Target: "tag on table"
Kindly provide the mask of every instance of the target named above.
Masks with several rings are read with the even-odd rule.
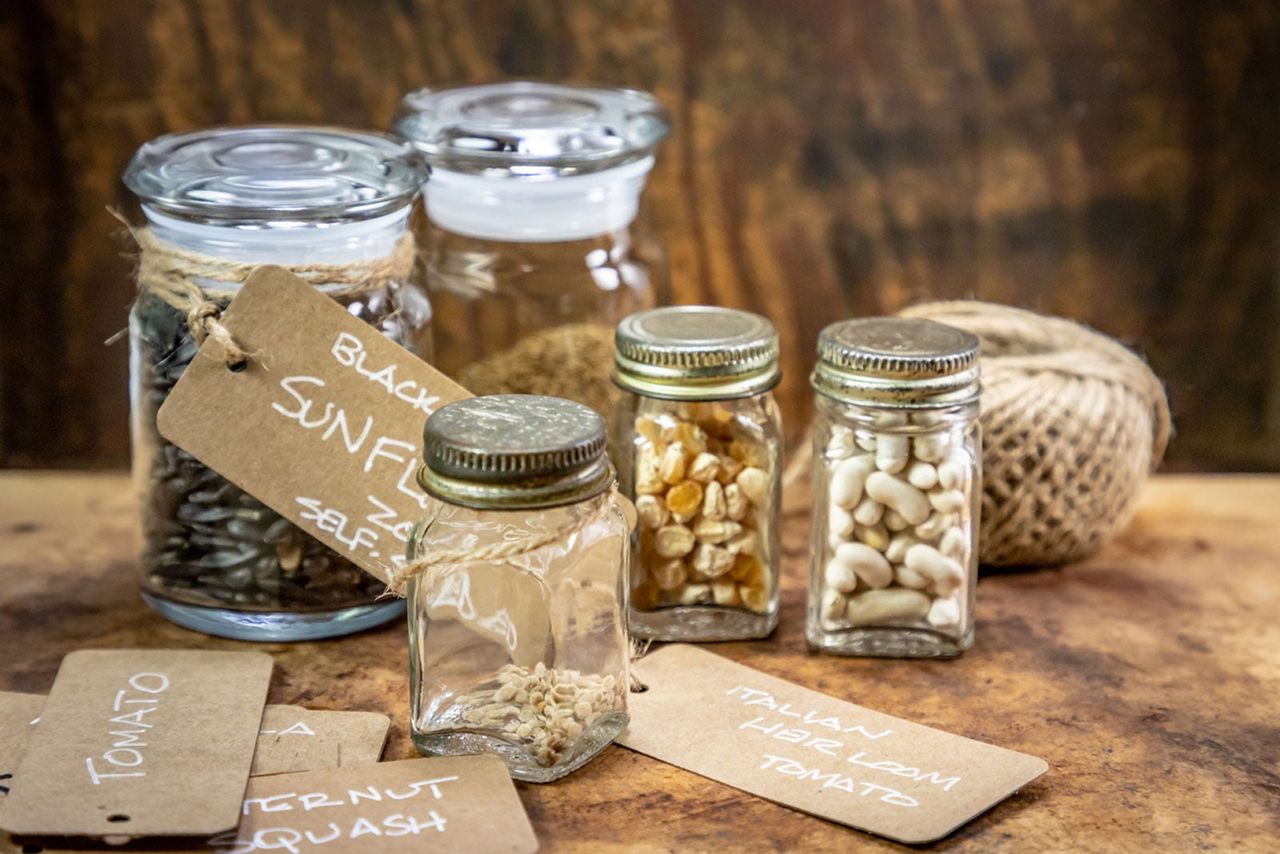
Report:
[[[13,784],[19,763],[34,730],[34,724],[39,716],[45,699],[42,695],[9,692],[0,692],[0,797],[7,795]]]
[[[273,661],[263,653],[151,650],[86,650],[70,653],[64,659],[17,772],[18,783],[0,805],[0,826],[14,834],[70,836],[206,836],[236,827],[262,717]]]
[[[375,764],[381,756],[390,725],[390,719],[386,715],[370,712],[313,710],[291,705],[268,705],[264,713],[251,772],[253,776],[259,776]]]
[[[287,850],[296,854],[318,850],[328,854],[438,851],[505,852],[512,854],[537,851],[537,840],[502,759],[489,755],[416,759],[316,772],[253,778],[249,783],[240,828],[209,841],[212,846],[237,850]]]
[[[471,394],[286,270],[265,265],[252,272],[223,314],[221,320],[251,359],[244,371],[232,372],[217,355],[217,342],[208,339],[158,412],[159,433],[309,533],[385,582],[402,562],[409,533],[421,517],[426,498],[416,483],[424,423],[431,411]]]
[[[1043,774],[1049,766],[1041,759],[916,724],[828,697],[688,645],[661,647],[632,666],[648,691],[629,695],[630,725],[618,742],[634,750],[786,806],[911,845],[937,840]]]

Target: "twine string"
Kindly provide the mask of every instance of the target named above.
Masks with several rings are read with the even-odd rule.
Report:
[[[125,224],[139,249],[137,279],[139,290],[158,298],[184,315],[193,340],[200,346],[210,339],[216,343],[219,356],[229,369],[238,370],[246,365],[250,356],[222,322],[223,305],[234,294],[236,289],[260,264],[230,260],[185,249],[157,237],[150,227],[133,227],[117,214]],[[281,266],[311,285],[336,287],[331,295],[340,299],[380,289],[409,277],[416,262],[416,248],[412,234],[407,232],[398,240],[391,254],[346,264],[301,264]],[[211,283],[225,283],[229,287],[218,287]]]

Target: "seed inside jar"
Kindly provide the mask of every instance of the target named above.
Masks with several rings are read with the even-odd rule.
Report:
[[[816,600],[822,627],[832,632],[863,626],[922,626],[946,633],[958,631],[962,619],[973,524],[965,512],[971,487],[970,466],[957,438],[944,431],[909,437],[895,433],[852,429],[837,424],[833,427],[822,456],[828,466],[826,557]]]
[[[635,424],[634,484],[639,528],[632,606],[641,611],[679,605],[701,605],[739,608],[758,613],[768,612],[772,583],[766,533],[774,488],[773,466],[765,439],[747,434],[730,410],[714,402],[681,405],[674,412],[639,416]]]

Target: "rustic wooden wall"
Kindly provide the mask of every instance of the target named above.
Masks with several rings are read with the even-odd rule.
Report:
[[[0,11],[0,235],[0,395],[0,462],[10,465],[120,465],[127,459],[125,347],[102,342],[123,325],[130,294],[127,259],[106,207],[129,203],[117,176],[136,145],[160,133],[220,123],[278,119],[385,127],[401,93],[413,87],[531,76],[640,87],[655,92],[671,109],[677,126],[652,180],[652,219],[670,245],[675,299],[743,306],[767,312],[784,331],[787,380],[781,393],[792,426],[809,409],[806,375],[817,330],[836,317],[893,310],[913,299],[975,295],[1077,317],[1142,348],[1170,385],[1179,429],[1170,464],[1183,468],[1280,468],[1280,108],[1280,9],[1264,0],[1224,3],[1135,0],[772,2],[409,0],[8,0]]]

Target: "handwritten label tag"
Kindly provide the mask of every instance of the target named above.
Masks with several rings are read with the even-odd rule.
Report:
[[[258,776],[375,764],[380,759],[391,721],[386,715],[369,712],[312,710],[290,705],[268,705],[264,713],[251,773]]]
[[[45,699],[42,695],[8,692],[0,692],[0,797],[7,795],[14,784],[19,763],[34,730],[34,725],[40,714]]]
[[[284,269],[267,266],[252,272],[221,318],[236,340],[253,358],[243,371],[231,372],[215,354],[204,352],[191,362],[158,413],[158,427],[163,436],[370,573],[386,581],[395,567],[403,564],[408,535],[421,516],[425,499],[416,482],[425,418],[441,405],[471,396],[467,391]]]
[[[307,852],[378,852],[467,851],[520,853],[537,851],[537,840],[503,762],[495,756],[476,756],[418,759],[308,773],[253,778],[248,786],[239,829],[210,840],[210,845],[224,851],[286,850],[296,854]]]
[[[631,724],[618,742],[634,750],[786,806],[911,845],[937,840],[1043,774],[1049,766],[1041,759],[916,724],[828,697],[688,645],[661,647],[633,666],[648,691],[630,695]]]
[[[16,775],[19,782],[0,806],[0,826],[14,834],[69,836],[206,836],[236,827],[259,730],[272,666],[271,657],[261,653],[149,650],[83,650],[65,656]]]

